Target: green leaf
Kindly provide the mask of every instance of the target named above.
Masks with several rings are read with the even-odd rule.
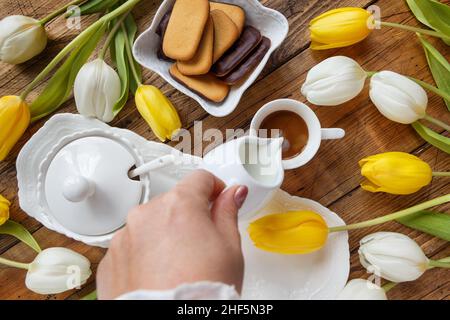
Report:
[[[11,220],[7,220],[4,224],[0,226],[0,234],[10,235],[13,236],[26,244],[38,253],[42,251],[39,245],[35,239],[26,228],[22,226],[22,225]]]
[[[92,14],[105,11],[118,3],[118,0],[91,0],[84,3],[80,6],[80,16]],[[70,17],[74,16],[76,12],[75,11],[70,13],[69,13],[68,17]]]
[[[86,42],[82,43],[80,46],[73,50],[63,64],[60,66],[36,100],[30,105],[31,117],[32,117],[31,121],[35,121],[57,110],[70,96],[75,78],[80,69],[86,62],[96,47],[100,39],[103,35],[105,31],[105,25],[102,25],[95,33],[92,37],[88,38]]]
[[[134,42],[137,31],[137,26],[135,21],[132,15],[130,15],[132,14],[128,15],[124,22],[128,35],[130,45],[132,45]],[[131,69],[129,70],[130,74],[130,89],[133,95],[135,93],[138,87],[138,83],[136,81],[134,77],[131,73]],[[140,65],[135,60],[133,56],[133,58],[134,64],[139,78],[142,82],[142,71]],[[131,53],[132,52],[132,48],[130,48]]]
[[[137,32],[137,27],[133,17],[130,13],[124,21],[126,35],[122,28],[119,28],[114,38],[114,43],[110,48],[111,59],[116,66],[121,82],[121,94],[113,109],[115,115],[117,115],[124,107],[129,97],[130,90],[134,93],[137,89],[138,85],[132,74],[129,61],[126,50],[126,44],[125,37],[128,37],[130,43],[133,43]],[[137,62],[134,61],[136,69],[138,72],[139,77],[141,77],[141,69]],[[116,24],[118,19],[114,20]]]
[[[407,0],[407,3],[413,13],[420,22],[431,28],[448,36],[450,36],[450,6],[433,0]],[[443,40],[448,45],[450,45],[450,40]]]
[[[426,141],[432,145],[449,154],[450,154],[450,138],[448,138],[432,130],[418,122],[416,122],[412,124],[413,127],[420,136]]]
[[[113,108],[114,115],[117,115],[122,109],[126,103],[128,99],[129,93],[129,77],[130,77],[126,54],[125,49],[125,35],[122,29],[123,28],[119,28],[114,38],[114,42],[111,48],[115,48],[112,51],[115,53],[111,53],[111,57],[117,68],[118,73],[121,81],[121,92],[119,100],[115,104]]]
[[[450,94],[450,63],[446,59],[432,44],[425,40],[422,36],[418,35],[424,49],[431,72],[438,88],[443,91]],[[450,112],[450,101],[445,100],[447,107]]]
[[[408,227],[424,232],[450,242],[450,215],[444,213],[440,213],[431,211],[421,211],[414,214],[396,220],[400,223]]]

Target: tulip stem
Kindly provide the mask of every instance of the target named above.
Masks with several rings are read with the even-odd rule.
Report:
[[[435,177],[450,177],[450,172],[432,172],[432,175]]]
[[[75,0],[69,3],[57,10],[51,13],[47,16],[40,20],[39,23],[44,26],[46,24],[50,21],[64,12],[71,6],[74,6],[85,2],[88,0]]]
[[[81,298],[81,300],[97,300],[97,292],[95,289],[94,291]]]
[[[132,9],[140,0],[129,0],[113,11],[102,17],[86,29],[70,42],[66,47],[62,49],[52,61],[38,75],[30,84],[26,86],[20,97],[25,100],[27,96],[36,85],[46,77],[48,73],[54,69],[72,50],[79,46],[83,44],[83,42],[94,34],[102,25]]]
[[[136,68],[135,62],[131,51],[131,45],[129,39],[127,35],[127,32],[123,23],[121,23],[121,27],[125,35],[125,45],[126,51],[128,58],[130,66],[130,68],[132,71],[133,76],[135,79],[137,86],[140,86],[142,83],[137,71]]]
[[[444,99],[448,101],[450,101],[450,94],[428,83],[418,79],[411,77],[407,77],[410,79],[414,81],[418,84],[422,86],[424,88],[440,96]]]
[[[446,131],[450,132],[450,126],[443,122],[426,114],[423,119],[428,121],[446,130]]]
[[[404,217],[415,213],[450,201],[450,194],[436,198],[432,200],[427,201],[423,203],[400,211],[377,218],[370,220],[358,223],[353,224],[334,227],[329,228],[329,232],[337,232],[357,229],[369,227],[377,225]]]
[[[450,264],[449,262],[445,262],[437,260],[429,260],[429,266],[433,267],[444,268],[450,268]]]
[[[401,29],[418,33],[436,37],[441,38],[446,40],[450,40],[450,37],[440,32],[414,27],[407,25],[399,24],[390,22],[380,21],[380,23],[382,26],[398,28]]]
[[[29,264],[25,263],[21,263],[17,262],[7,259],[0,257],[0,264],[7,265],[5,266],[11,267],[28,270],[29,268]]]
[[[393,282],[390,282],[386,283],[386,284],[382,286],[382,288],[386,293],[396,286],[399,283]]]
[[[103,46],[98,55],[98,59],[99,58],[103,60],[106,54],[107,49],[110,47],[111,42],[113,39],[116,33],[121,26],[122,23],[129,13],[129,11],[128,11],[120,18],[111,30],[108,35],[105,41]]]

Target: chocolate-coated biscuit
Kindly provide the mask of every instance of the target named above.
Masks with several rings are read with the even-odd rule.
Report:
[[[249,75],[259,64],[263,59],[270,48],[271,44],[270,38],[263,37],[260,43],[254,50],[251,54],[247,56],[248,57],[230,73],[226,76],[221,79],[226,83],[230,85],[234,85],[238,83]]]
[[[192,59],[196,53],[202,37],[204,29],[209,17],[209,0],[177,0],[173,8],[163,41],[163,50],[165,55],[175,60],[184,61]]]
[[[218,10],[211,11],[211,16],[213,20],[214,26],[214,51],[213,62],[215,63],[234,43],[239,37],[239,32],[236,26],[232,20],[222,11]]]
[[[213,61],[214,30],[213,22],[211,16],[206,24],[202,39],[196,54],[192,60],[186,61],[178,61],[177,66],[178,70],[185,75],[200,75],[208,73],[210,71]]]
[[[219,103],[223,101],[228,95],[230,88],[228,85],[213,75],[209,73],[204,75],[196,76],[186,76],[181,73],[178,69],[176,64],[173,64],[169,70],[172,77],[178,82],[185,86],[191,90],[204,98],[214,102]]]
[[[165,33],[170,19],[171,14],[171,10],[164,15],[159,24],[156,30],[156,35],[157,33],[160,37],[160,44],[157,53],[157,55],[160,60],[173,61],[173,59],[171,59],[165,55],[162,48],[162,44]]]
[[[246,26],[240,37],[232,47],[215,63],[212,69],[213,73],[220,77],[222,77],[226,75],[230,72],[242,61],[247,57],[260,42],[262,38],[261,33],[255,28],[251,26]]]
[[[242,8],[236,5],[234,5],[226,3],[210,2],[210,10],[220,10],[224,12],[233,21],[237,27],[240,34],[243,31],[245,24],[246,17],[245,12]]]
[[[171,10],[164,15],[156,29],[156,34],[163,38],[165,34],[170,18],[171,14]]]

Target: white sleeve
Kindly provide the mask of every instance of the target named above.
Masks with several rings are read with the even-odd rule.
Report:
[[[233,286],[227,285],[223,283],[215,282],[204,281],[188,284],[183,284],[171,290],[138,290],[123,294],[116,299],[118,300],[236,300],[240,298],[239,295]]]

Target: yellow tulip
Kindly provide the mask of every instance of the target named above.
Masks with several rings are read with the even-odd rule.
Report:
[[[9,212],[10,202],[5,198],[1,195],[0,196],[0,226],[4,224],[9,218]]]
[[[283,254],[307,254],[319,250],[325,245],[328,235],[328,226],[321,216],[311,211],[291,211],[291,212],[267,215],[251,223],[248,228],[249,235],[256,247],[266,251]]]
[[[26,103],[18,96],[5,96],[0,98],[0,160],[4,160],[10,151],[24,133],[30,122],[30,112]]]
[[[322,50],[341,47],[349,46],[359,42],[366,38],[370,34],[371,30],[368,25],[373,21],[373,17],[371,13],[361,8],[347,7],[328,11],[313,19],[310,23],[309,27],[311,35],[311,49],[316,50]]]
[[[181,127],[181,122],[178,113],[168,98],[156,87],[149,85],[140,85],[136,91],[135,98],[137,108],[142,116],[149,125],[157,137],[163,142],[172,138]]]
[[[359,163],[361,170],[361,174],[367,179],[360,184],[363,189],[372,192],[384,192],[399,195],[405,195],[414,193],[430,183],[432,179],[432,170],[428,164],[417,157],[403,152],[389,152],[372,156],[362,159]]]

